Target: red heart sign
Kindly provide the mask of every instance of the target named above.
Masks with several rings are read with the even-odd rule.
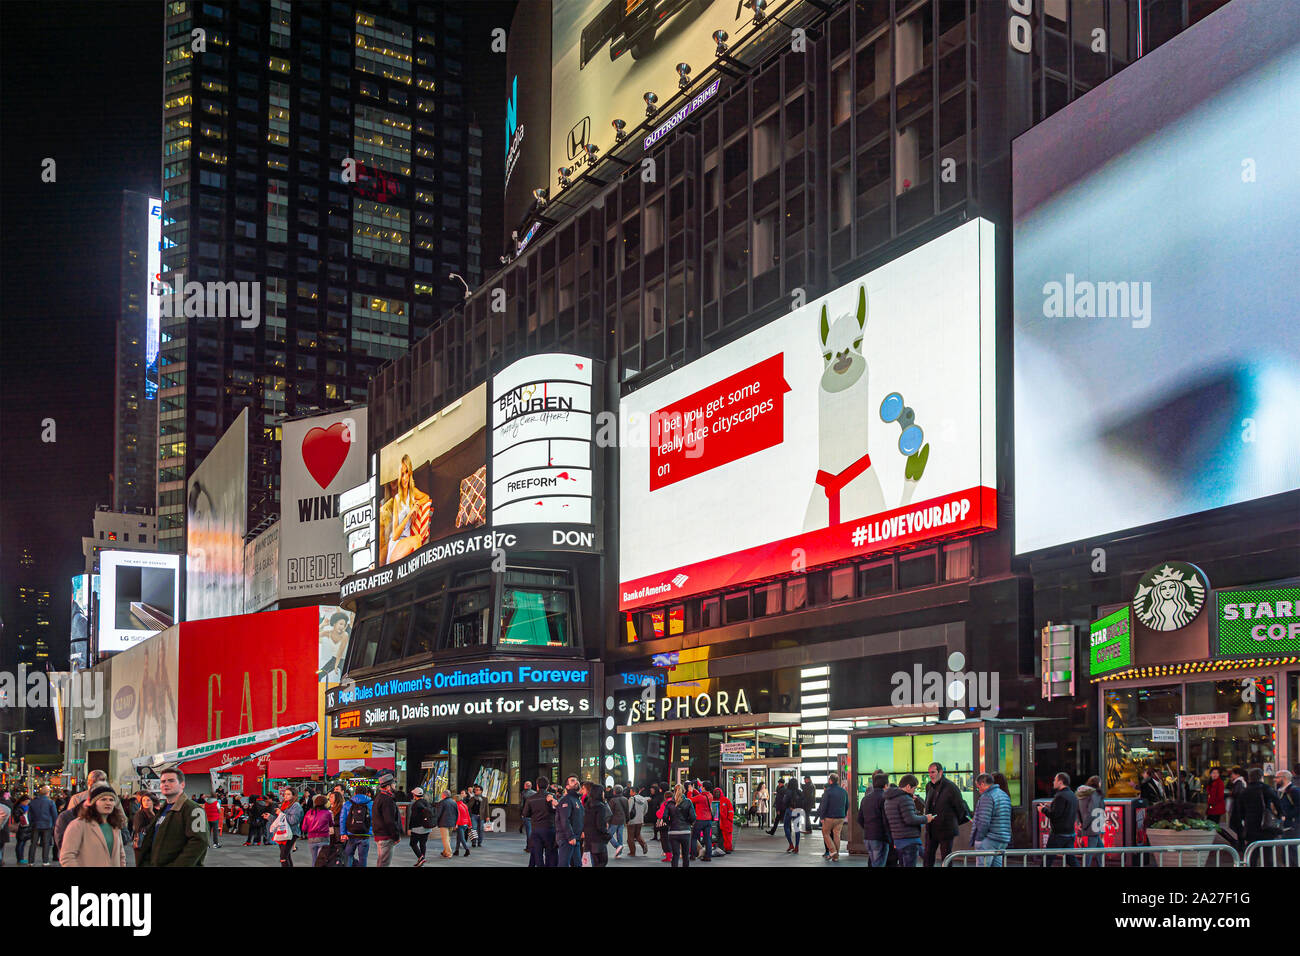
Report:
[[[304,437],[301,449],[302,457],[307,470],[324,491],[337,475],[346,460],[351,444],[347,439],[347,425],[340,420],[327,428],[317,427],[310,429]]]

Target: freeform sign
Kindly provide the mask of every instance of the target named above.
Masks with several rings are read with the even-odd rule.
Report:
[[[648,430],[649,442],[620,441],[620,607],[621,611],[941,538],[966,535],[997,527],[994,392],[993,225],[977,219],[632,393],[620,402],[621,438]],[[671,517],[672,535],[662,531]]]

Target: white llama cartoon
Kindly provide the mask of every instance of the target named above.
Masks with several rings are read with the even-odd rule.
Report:
[[[818,470],[805,514],[804,531],[811,531],[878,513],[886,508],[882,487],[869,454],[868,424],[874,411],[868,395],[868,362],[861,351],[869,307],[864,285],[860,287],[856,315],[847,313],[830,322],[825,302],[821,308],[820,339],[823,349],[824,368],[819,385],[819,453]],[[920,442],[920,430],[912,425],[913,411],[903,406],[901,395],[891,392],[880,409],[884,421],[900,420],[905,438],[900,440],[900,450]],[[899,507],[910,503],[929,456],[928,443],[907,456],[903,489]]]

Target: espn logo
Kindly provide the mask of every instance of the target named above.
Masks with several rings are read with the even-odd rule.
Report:
[[[353,729],[358,729],[361,725],[361,718],[360,709],[340,713],[338,720],[338,730]]]

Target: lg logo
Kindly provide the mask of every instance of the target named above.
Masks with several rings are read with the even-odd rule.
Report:
[[[1029,18],[1033,11],[1033,0],[1008,0],[1010,15],[1008,26],[1009,43],[1012,49],[1024,54],[1032,54],[1032,30]]]

